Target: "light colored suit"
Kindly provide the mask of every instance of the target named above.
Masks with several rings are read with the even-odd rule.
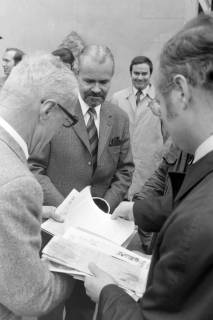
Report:
[[[149,95],[146,95],[140,102],[138,106],[136,106],[136,98],[132,87],[127,88],[115,93],[112,97],[111,101],[118,106],[128,114],[130,122],[130,133],[133,158],[135,165],[135,170],[133,176],[132,184],[129,190],[129,194],[130,198],[136,193],[140,191],[142,186],[148,178],[152,175],[159,165],[162,155],[163,139],[162,135],[160,118],[153,114],[149,104],[155,97],[154,88],[151,86],[149,90]]]
[[[43,197],[41,187],[28,169],[26,160],[23,151],[13,138],[2,128],[0,127],[0,201],[0,212],[1,216],[0,229],[0,320],[10,320],[21,319],[21,316],[37,316],[45,313],[49,311],[69,295],[73,284],[73,279],[55,274],[49,272],[47,266],[39,259],[39,252],[41,243],[40,234],[41,213]]]
[[[30,167],[33,172],[42,186],[44,193],[44,203],[48,205],[53,205],[58,206],[74,187],[79,191],[88,185],[92,185],[92,196],[104,197],[108,202],[112,212],[123,199],[131,183],[132,175],[134,168],[130,144],[128,115],[119,108],[108,102],[103,103],[101,107],[100,114],[99,141],[98,148],[97,167],[93,176],[90,145],[87,132],[81,109],[78,101],[75,107],[75,113],[78,117],[79,121],[74,127],[68,128],[63,128],[52,140],[46,147],[41,154],[32,156],[30,160]]]

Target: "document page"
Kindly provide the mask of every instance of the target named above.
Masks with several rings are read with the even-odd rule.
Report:
[[[124,243],[132,234],[135,228],[134,222],[121,219],[112,220],[110,214],[105,213],[97,207],[92,198],[89,185],[81,191],[78,195],[76,195],[68,205],[61,207],[63,204],[57,208],[57,212],[59,212],[65,217],[65,221],[63,224],[55,222],[53,228],[53,224],[51,222],[51,228],[47,227],[47,222],[42,224],[42,229],[46,230],[50,232],[55,235],[61,235],[65,233],[70,227],[74,227],[88,232],[93,233],[108,240],[120,245]]]
[[[141,297],[145,289],[147,276],[150,263],[150,259],[145,258],[134,253],[120,246],[114,245],[107,246],[107,242],[101,239],[95,242],[95,236],[91,235],[83,235],[82,232],[74,231],[73,233],[71,231],[64,236],[55,236],[43,250],[43,258],[47,259],[50,263],[53,262],[53,265],[56,271],[59,263],[67,271],[69,267],[71,275],[74,268],[73,276],[77,270],[76,275],[92,275],[88,268],[88,264],[91,262],[95,262],[98,266],[111,275],[117,282],[119,286],[125,289],[130,290]]]

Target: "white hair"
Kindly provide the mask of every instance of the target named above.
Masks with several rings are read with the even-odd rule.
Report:
[[[25,106],[29,107],[30,103],[35,104],[47,99],[54,99],[57,103],[71,105],[75,101],[76,97],[77,82],[75,77],[71,70],[57,57],[50,54],[37,53],[32,55],[26,55],[18,65],[14,67],[3,87],[0,94],[0,102],[3,106],[7,100],[18,103],[16,104],[23,107]]]

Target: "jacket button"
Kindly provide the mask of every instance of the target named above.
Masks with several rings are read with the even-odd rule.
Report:
[[[90,162],[89,160],[88,165],[91,166],[92,162],[91,164],[91,160]]]

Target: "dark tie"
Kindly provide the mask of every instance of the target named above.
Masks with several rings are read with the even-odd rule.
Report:
[[[94,172],[97,166],[97,162],[98,144],[98,136],[97,129],[95,124],[94,117],[96,115],[96,111],[94,108],[90,108],[88,111],[88,113],[90,117],[87,124],[87,130],[90,144],[91,148],[92,160],[93,168],[93,172]]]
[[[140,90],[139,88],[136,94],[136,105],[137,107],[140,101],[140,99],[142,92],[141,88]]]

